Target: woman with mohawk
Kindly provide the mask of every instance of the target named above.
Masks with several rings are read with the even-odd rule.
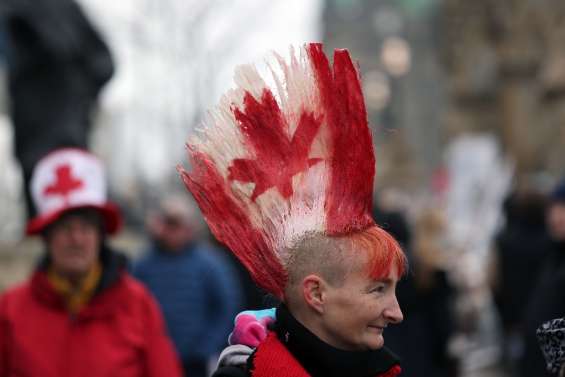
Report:
[[[277,54],[278,67],[271,69],[276,87],[275,94],[252,66],[241,67],[236,76],[237,88],[227,93],[217,108],[210,112],[202,128],[188,143],[192,172],[179,169],[186,185],[196,199],[211,230],[220,241],[226,244],[247,268],[257,284],[279,298],[282,303],[273,315],[276,319],[267,327],[271,313],[260,312],[239,314],[230,342],[235,345],[225,350],[240,362],[221,361],[216,376],[289,377],[309,376],[340,377],[393,377],[401,373],[397,358],[384,347],[383,332],[388,325],[402,322],[402,314],[395,295],[396,283],[406,270],[406,258],[398,244],[389,234],[377,226],[371,216],[375,160],[358,71],[346,50],[335,50],[333,69],[319,44],[304,45],[296,55],[292,49],[289,64]],[[246,345],[256,348],[249,358],[246,354]]]

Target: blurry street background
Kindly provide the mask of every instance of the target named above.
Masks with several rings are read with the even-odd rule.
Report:
[[[107,163],[111,198],[119,204],[126,218],[126,230],[113,242],[135,258],[145,242],[144,219],[160,193],[179,185],[176,165],[186,163],[184,143],[206,112],[231,85],[235,65],[259,61],[270,49],[288,55],[288,45],[322,40],[327,54],[335,48],[347,48],[360,65],[367,107],[376,147],[377,167],[375,203],[381,213],[398,213],[405,221],[414,255],[421,251],[426,265],[444,273],[450,297],[446,297],[450,325],[442,355],[446,368],[436,376],[487,377],[512,377],[522,344],[511,339],[499,301],[500,268],[496,241],[509,220],[503,208],[511,194],[534,194],[544,197],[565,173],[565,2],[558,0],[274,0],[203,1],[187,0],[77,0],[80,6],[106,41],[112,53],[117,71],[103,92],[94,116],[95,124],[89,135],[90,148]],[[38,241],[22,236],[26,217],[20,168],[14,154],[7,84],[6,56],[9,52],[0,35],[0,293],[29,275],[42,251]],[[534,285],[535,272],[529,278]]]

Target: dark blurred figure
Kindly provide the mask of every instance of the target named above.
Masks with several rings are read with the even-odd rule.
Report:
[[[186,375],[192,377],[206,377],[209,360],[227,345],[228,336],[233,326],[233,319],[242,306],[240,289],[236,274],[220,251],[198,239],[198,231],[201,226],[196,208],[186,195],[173,195],[163,198],[157,212],[149,215],[148,228],[154,242],[144,257],[134,265],[133,272],[135,276],[146,284],[160,303],[170,333],[178,353],[182,360]]]
[[[543,323],[555,318],[562,317],[565,313],[565,178],[556,187],[550,196],[550,202],[546,213],[547,225],[550,239],[545,248],[537,250],[541,253],[547,253],[540,270],[536,284],[526,308],[524,320],[525,342],[525,351],[521,361],[519,375],[523,377],[532,377],[553,376],[557,375],[546,371],[544,360],[536,338],[535,330]]]
[[[548,238],[545,223],[545,214],[547,203],[547,196],[532,190],[517,190],[505,200],[503,208],[506,220],[505,226],[497,236],[495,241],[496,251],[496,266],[494,290],[494,295],[503,326],[504,336],[504,355],[506,366],[509,372],[515,371],[517,362],[523,352],[523,316],[534,287],[541,264],[547,250]]]
[[[40,161],[32,177],[33,197],[39,213],[27,223],[28,235],[39,235],[46,250],[43,260],[31,277],[22,284],[9,290],[0,297],[0,376],[53,377],[70,376],[91,377],[110,376],[133,377],[181,377],[180,364],[166,331],[157,303],[145,287],[127,272],[125,256],[112,250],[106,241],[107,236],[118,231],[121,218],[118,208],[106,200],[105,174],[101,162],[93,155],[83,150],[73,149],[62,149],[51,152]]]
[[[48,152],[59,147],[87,147],[87,138],[91,123],[91,113],[96,103],[100,90],[113,74],[114,68],[109,49],[78,6],[73,0],[2,0],[0,7],[0,20],[4,36],[8,74],[8,89],[11,116],[14,126],[15,154],[23,169],[25,194],[29,217],[33,217],[34,210],[29,191],[29,182],[33,168],[39,159]]]
[[[450,310],[452,291],[445,272],[441,267],[440,259],[445,250],[440,250],[437,241],[444,229],[444,223],[439,213],[431,212],[424,214],[418,223],[416,236],[413,242],[410,228],[403,214],[395,211],[385,211],[375,208],[373,215],[378,224],[393,235],[403,247],[409,261],[409,274],[397,284],[397,297],[404,314],[404,321],[399,326],[389,326],[386,331],[387,347],[394,350],[403,361],[402,377],[443,377],[452,376],[454,372],[454,362],[448,355],[447,348],[448,342],[453,330],[453,323]]]

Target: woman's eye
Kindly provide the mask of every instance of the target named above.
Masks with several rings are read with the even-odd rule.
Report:
[[[373,292],[378,293],[384,293],[386,289],[386,286],[384,285],[378,285],[380,286],[376,286],[373,290]]]

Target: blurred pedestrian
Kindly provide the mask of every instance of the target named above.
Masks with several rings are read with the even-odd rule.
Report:
[[[151,246],[144,257],[134,265],[133,274],[146,284],[158,300],[163,311],[166,323],[177,351],[183,363],[185,375],[192,377],[207,377],[207,367],[212,357],[218,354],[227,344],[227,339],[235,314],[242,308],[242,299],[237,274],[221,252],[202,240],[199,230],[201,223],[197,209],[186,194],[163,196],[157,212],[150,215],[148,221],[148,229],[153,241]]]
[[[545,216],[547,201],[546,195],[531,189],[520,189],[512,193],[504,202],[505,225],[495,239],[495,257],[493,286],[495,301],[499,311],[504,333],[504,356],[506,367],[509,372],[516,370],[518,361],[523,351],[523,324],[524,314],[537,280],[540,268],[548,250],[548,237],[545,222]]]
[[[565,311],[565,184],[565,178],[555,188],[550,196],[550,201],[547,213],[547,222],[549,234],[551,239],[547,246],[547,256],[543,262],[538,279],[527,306],[524,320],[525,342],[525,351],[521,361],[519,374],[523,377],[555,376],[555,373],[546,372],[545,364],[536,336],[536,329],[546,321],[563,316]],[[540,249],[540,253],[545,252]]]
[[[5,293],[0,299],[0,377],[19,376],[40,377],[79,376],[83,377],[122,376],[141,377],[180,376],[180,366],[169,339],[157,304],[145,288],[127,273],[125,257],[112,250],[107,244],[105,235],[117,233],[120,225],[120,215],[116,206],[106,200],[104,169],[100,161],[90,153],[76,149],[61,149],[52,152],[40,160],[33,173],[31,184],[34,202],[39,214],[27,223],[27,234],[40,235],[46,250],[46,255],[29,280]]]
[[[374,217],[381,226],[395,237],[403,247],[409,260],[410,270],[406,277],[398,283],[397,292],[398,301],[404,313],[404,320],[401,326],[394,326],[388,329],[387,345],[393,349],[403,361],[403,377],[425,376],[430,377],[445,377],[455,375],[455,360],[448,354],[448,343],[454,331],[454,323],[451,309],[454,291],[448,280],[446,269],[445,256],[448,251],[444,250],[445,244],[446,221],[441,211],[434,209],[426,209],[420,215],[415,223],[414,235],[403,213],[397,210],[382,210],[375,207]],[[416,343],[413,339],[420,339]]]

